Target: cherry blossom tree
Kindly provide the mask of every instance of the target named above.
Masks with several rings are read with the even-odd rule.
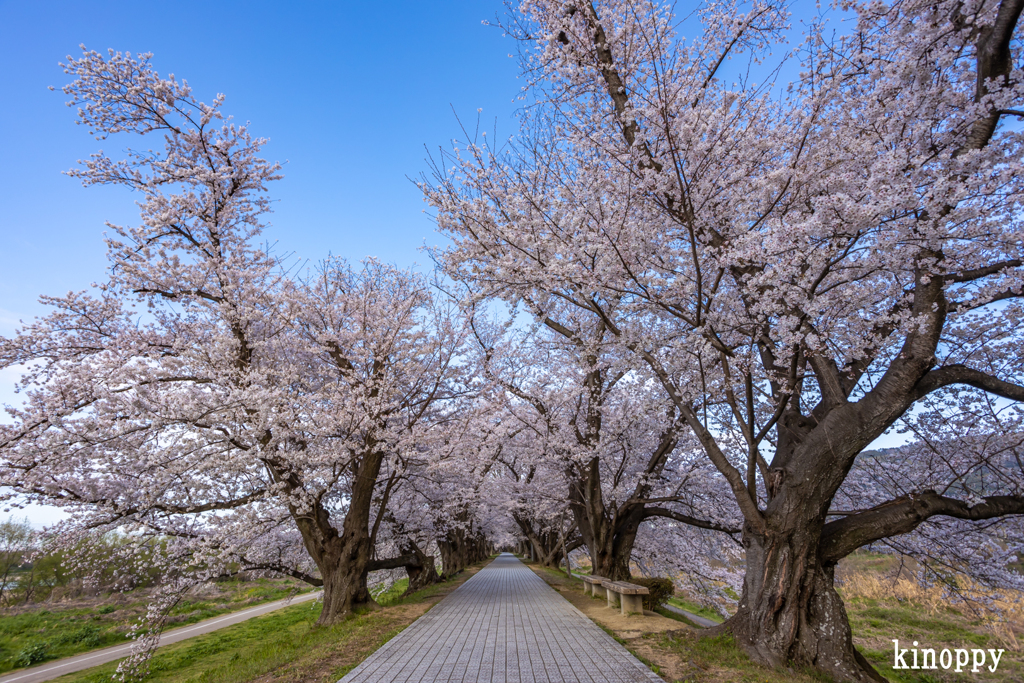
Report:
[[[533,330],[518,333],[474,318],[472,331],[483,355],[482,364],[494,387],[491,402],[505,406],[519,437],[504,449],[502,463],[519,490],[514,496],[513,516],[543,564],[557,564],[564,552],[559,543],[575,529],[588,550],[594,574],[618,580],[630,578],[633,544],[642,523],[659,517],[725,534],[739,534],[737,515],[719,505],[722,498],[713,494],[719,482],[703,459],[689,457],[683,421],[677,420],[675,406],[653,387],[649,373],[630,366],[617,346],[608,342],[612,335],[601,320],[592,321],[568,308]],[[565,504],[573,517],[572,528],[561,520]]]
[[[258,157],[265,141],[221,115],[222,95],[207,105],[195,98],[186,82],[158,76],[145,55],[85,53],[65,66],[76,80],[64,89],[85,124],[101,139],[121,133],[163,138],[161,151],[129,149],[120,161],[98,153],[69,174],[87,184],[122,185],[140,194],[141,224],[133,227],[110,225],[108,277],[92,291],[42,298],[54,311],[0,342],[0,367],[22,367],[26,406],[7,409],[14,422],[0,428],[0,480],[6,500],[59,504],[74,515],[60,533],[68,539],[85,530],[121,529],[141,543],[157,537],[168,544],[167,559],[183,577],[201,581],[232,566],[286,574],[324,588],[321,624],[332,624],[362,605],[373,606],[367,587],[368,571],[394,565],[394,558],[374,557],[376,542],[394,492],[415,465],[416,455],[464,391],[460,353],[465,328],[455,310],[433,296],[430,283],[422,276],[370,260],[357,268],[334,258],[299,276],[258,242],[269,205],[266,185],[279,177],[279,166]]]
[[[504,436],[505,440],[496,455],[495,473],[503,475],[491,477],[485,481],[482,496],[493,506],[501,508],[514,525],[514,535],[522,539],[529,555],[540,564],[547,567],[558,567],[568,553],[584,544],[566,500],[566,483],[559,459],[547,453],[544,439],[527,427],[519,426]],[[506,420],[515,426],[518,420],[511,414]]]
[[[1024,516],[997,516],[979,521],[972,521],[969,509],[988,500],[1019,499],[1024,493],[1024,432],[1021,428],[1020,404],[1002,401],[969,387],[953,387],[942,395],[932,395],[919,403],[915,412],[904,416],[898,424],[913,441],[901,447],[861,454],[836,497],[831,513],[837,517],[858,516],[853,510],[873,508],[875,521],[889,532],[911,529],[908,533],[879,537],[872,547],[885,552],[892,552],[915,559],[923,582],[942,584],[952,600],[981,601],[992,609],[995,597],[1008,588],[1024,591],[1024,577],[1010,566],[1024,554]],[[957,505],[959,514],[934,516],[934,507]],[[965,590],[964,575],[976,584]],[[912,501],[911,513],[904,509]],[[841,527],[842,519],[832,523]]]
[[[655,518],[640,527],[633,548],[633,562],[641,576],[670,578],[678,589],[690,600],[715,611],[724,617],[730,616],[735,610],[743,579],[743,564],[742,547],[725,534],[663,518]]]
[[[504,535],[509,511],[503,499],[495,496],[491,482],[495,476],[495,465],[503,447],[503,441],[499,436],[505,429],[494,405],[481,396],[478,378],[480,373],[478,363],[466,360],[475,378],[471,400],[463,403],[461,412],[447,423],[443,439],[436,441],[429,464],[415,483],[428,506],[442,565],[442,574],[447,577],[460,573],[467,565],[484,560],[493,550],[493,537]]]
[[[835,564],[858,547],[907,533],[939,517],[978,522],[1024,513],[1020,468],[1006,467],[1010,483],[981,491],[935,484],[919,453],[907,455],[906,478],[887,501],[872,497],[833,504],[860,452],[929,400],[950,401],[954,412],[983,395],[1015,403],[1024,399],[1021,344],[1022,262],[1020,108],[1024,88],[1016,28],[1023,4],[1020,0],[845,2],[804,25],[792,50],[784,45],[794,35],[784,2],[709,2],[685,20],[654,0],[590,2],[523,0],[505,28],[519,41],[530,98],[518,138],[496,147],[471,139],[444,156],[424,189],[454,247],[440,257],[448,273],[486,295],[527,307],[537,322],[555,328],[567,309],[644,363],[723,481],[742,520],[746,570],[737,613],[723,626],[758,662],[815,666],[841,681],[881,680],[853,646],[846,612],[832,581]],[[849,26],[830,30],[828,14]]]

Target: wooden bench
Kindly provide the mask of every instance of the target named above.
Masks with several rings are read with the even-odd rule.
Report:
[[[650,594],[648,588],[626,582],[604,580],[601,585],[606,591],[608,607],[621,607],[621,614],[625,616],[632,613],[643,614],[642,595]]]
[[[585,594],[589,594],[598,598],[597,589],[602,588],[602,583],[609,580],[601,576],[583,575],[581,577],[585,584],[584,591]],[[604,597],[604,591],[602,590],[601,596]]]

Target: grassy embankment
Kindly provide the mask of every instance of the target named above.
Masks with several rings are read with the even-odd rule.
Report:
[[[964,607],[952,607],[942,599],[941,590],[919,586],[906,575],[895,575],[893,558],[859,553],[841,566],[839,574],[857,646],[889,680],[900,683],[940,683],[960,681],[1024,681],[1024,662],[1017,639],[1024,635],[1024,602],[1020,597],[1002,602],[1003,618],[993,613],[974,613]],[[300,604],[220,631],[161,649],[154,657],[151,680],[157,683],[203,682],[336,681],[472,574],[476,568],[455,580],[402,599],[403,583],[379,599],[386,608],[362,614],[334,628],[316,629],[317,608]],[[810,671],[769,670],[752,663],[728,636],[707,638],[680,622],[680,629],[657,633],[643,632],[643,621],[632,617],[627,631],[605,626],[598,612],[595,620],[667,681],[714,683],[820,683],[826,679]],[[931,647],[1006,648],[997,673],[911,672],[892,671],[891,638],[907,641],[917,640]],[[582,596],[582,581],[567,579],[562,572],[538,569],[539,573],[571,600],[591,600]],[[66,683],[106,683],[115,666],[111,664],[57,680]],[[673,600],[689,611],[701,613],[699,606],[681,596]]]
[[[334,627],[318,628],[314,626],[320,612],[320,603],[294,605],[214,632],[161,648],[152,656],[149,681],[156,683],[266,683],[270,681],[335,682],[481,568],[487,562],[471,567],[457,577],[402,598],[408,581],[401,580],[387,593],[377,597],[383,608],[358,615]],[[116,662],[55,679],[59,683],[108,683],[116,668]]]
[[[886,678],[895,683],[951,683],[963,681],[996,681],[1004,683],[1024,681],[1024,658],[1019,641],[1024,635],[1024,595],[1009,596],[998,605],[1001,611],[975,611],[962,605],[954,606],[942,597],[942,590],[919,585],[909,572],[899,572],[896,558],[859,552],[841,563],[837,574],[852,626],[855,644]],[[699,629],[685,627],[669,632],[643,632],[643,620],[635,618],[626,631],[607,626],[615,621],[592,611],[589,616],[667,681],[693,683],[819,683],[830,680],[812,671],[770,670],[752,663],[730,636],[701,637]],[[905,649],[916,639],[926,648],[1006,649],[996,672],[913,671],[893,671],[893,638],[898,638]],[[582,594],[582,581],[566,579],[565,573],[533,566],[535,570],[573,602],[580,598],[567,592]],[[679,595],[671,601],[686,610],[711,618],[722,619]],[[659,609],[660,615],[688,624],[686,619]]]
[[[66,603],[33,605],[9,608],[0,613],[0,673],[78,654],[91,650],[126,643],[126,631],[146,612],[147,604],[145,590],[124,594],[110,594],[92,599],[82,599]],[[169,627],[181,626],[310,590],[309,586],[290,580],[261,579],[256,581],[227,581],[214,584],[197,594],[187,596],[172,610]]]
[[[1019,641],[1024,634],[1024,595],[1008,592],[995,602],[994,609],[976,608],[950,603],[940,587],[921,586],[909,570],[901,570],[895,557],[858,552],[841,562],[837,576],[841,582],[840,591],[846,603],[857,648],[891,681],[902,683],[930,683],[941,681],[1024,681],[1024,655]],[[893,638],[900,639],[901,648],[911,648],[914,640],[929,648],[1006,649],[996,672],[961,673],[896,671],[892,669],[894,653]],[[967,579],[960,582],[964,594],[987,594],[984,589],[973,587]]]

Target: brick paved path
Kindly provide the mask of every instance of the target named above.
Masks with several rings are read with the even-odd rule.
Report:
[[[653,683],[661,680],[510,553],[501,555],[340,680],[346,683],[600,683]]]

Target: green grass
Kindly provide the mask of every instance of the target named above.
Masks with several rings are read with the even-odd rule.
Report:
[[[403,630],[410,620],[404,611],[390,608],[422,602],[449,591],[469,577],[467,573],[405,596],[407,580],[400,581],[376,599],[387,609],[366,611],[332,627],[317,627],[315,623],[321,611],[320,603],[293,605],[253,619],[159,649],[151,658],[149,683],[240,683],[253,680],[272,672],[291,681],[337,681],[367,656]],[[55,679],[61,683],[108,683],[117,666],[116,662]]]
[[[383,606],[394,604],[400,599],[407,589],[409,581],[405,578],[395,582],[388,590],[380,592],[374,596],[375,601],[379,604]]]
[[[914,640],[937,650],[960,648],[999,649],[1008,647],[989,634],[968,628],[973,622],[955,619],[951,616],[929,616],[922,610],[907,606],[881,606],[877,600],[858,600],[847,606],[854,635],[864,638],[878,638],[888,645],[882,649],[859,648],[864,656],[886,677],[894,683],[932,683],[942,680],[940,671],[925,673],[892,669],[894,654],[891,638],[899,638],[902,648],[911,648]],[[986,680],[1016,680],[1021,670],[1017,653],[1006,652],[1001,659],[998,670],[993,674],[986,671]]]
[[[535,571],[541,571],[551,576],[578,588],[583,587],[583,580],[575,576],[570,577],[565,573],[564,569],[558,569],[551,567],[545,567],[538,564],[533,564],[532,567]]]
[[[811,670],[783,669],[773,670],[762,667],[752,662],[749,658],[737,645],[731,634],[710,637],[684,631],[661,635],[653,634],[648,636],[655,647],[675,653],[686,672],[683,678],[677,679],[682,683],[711,680],[733,683],[831,683],[831,677]]]
[[[698,629],[703,628],[703,627],[684,616],[666,609],[660,605],[653,610],[658,614],[665,617],[682,623],[693,628]]]
[[[16,614],[0,616],[0,673],[78,654],[95,649],[124,643],[126,630],[145,611],[146,602],[129,594],[127,603],[68,609],[54,607]],[[228,582],[217,585],[226,592],[212,598],[188,598],[177,605],[171,612],[174,622],[170,628],[188,624],[269,601],[286,597],[296,587],[293,582],[262,579],[255,582]]]
[[[371,652],[399,633],[402,628],[392,628],[392,617],[380,611],[366,612],[333,627],[318,628],[314,625],[322,606],[316,603],[289,606],[273,613],[159,649],[151,660],[149,681],[156,683],[192,683],[221,682],[228,683],[248,681],[281,667],[311,653],[333,647],[336,643],[362,636],[372,641]],[[116,662],[58,679],[63,683],[108,683],[116,667]],[[331,675],[340,678],[359,662],[335,669]]]
[[[151,675],[147,680],[155,682],[247,681],[288,662],[302,652],[315,648],[325,642],[345,637],[355,630],[372,626],[381,617],[376,613],[365,614],[332,628],[315,629],[313,625],[320,612],[320,604],[298,604],[204,635],[162,648],[153,657],[150,664]],[[107,683],[116,669],[116,662],[57,679],[65,683]]]

